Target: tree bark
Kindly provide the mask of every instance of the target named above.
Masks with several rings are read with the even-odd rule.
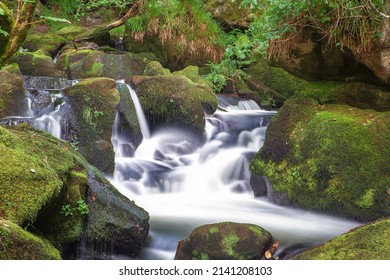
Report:
[[[18,8],[15,25],[14,26],[10,33],[10,38],[5,52],[0,58],[0,66],[4,65],[13,55],[20,47],[23,43],[27,35],[28,30],[35,15],[35,11],[37,4],[37,0],[33,2],[29,3],[23,3],[23,0],[18,0]]]
[[[126,21],[131,17],[141,8],[146,4],[144,3],[148,0],[138,0],[133,4],[124,16],[120,19],[111,23],[106,26],[106,29],[110,30],[125,24]]]

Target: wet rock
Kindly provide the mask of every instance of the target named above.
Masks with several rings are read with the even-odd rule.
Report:
[[[73,86],[66,89],[65,94],[69,99],[69,103],[75,116],[76,122],[75,133],[78,143],[79,152],[92,164],[106,174],[112,174],[114,167],[114,150],[111,142],[112,128],[116,113],[116,108],[120,100],[120,96],[114,80],[106,78],[90,78],[84,80]]]
[[[264,145],[251,162],[251,173],[267,177],[277,193],[283,194],[281,198],[283,203],[287,195],[289,203],[303,208],[365,221],[371,221],[390,215],[390,196],[386,193],[389,183],[388,170],[390,156],[388,147],[390,131],[390,111],[380,112],[372,110],[365,110],[338,104],[328,104],[320,105],[317,101],[307,98],[294,98],[285,103],[268,127]]]
[[[390,255],[390,247],[388,242],[387,242],[390,236],[390,219],[386,218],[354,229],[349,232],[335,238],[290,258],[296,260],[387,260]]]
[[[202,138],[204,132],[205,124],[203,104],[206,104],[206,108],[210,106],[209,111],[215,111],[217,102],[216,96],[211,92],[210,88],[194,83],[186,77],[180,76],[158,76],[154,77],[146,77],[134,86],[138,96],[144,110],[146,116],[149,121],[149,125],[152,132],[162,126],[178,126],[183,128],[189,132],[195,133],[196,136]]]
[[[213,260],[258,260],[262,258],[264,253],[271,244],[273,239],[270,233],[264,229],[258,226],[250,224],[244,224],[228,222],[204,225],[194,229],[187,239],[179,241],[175,258],[177,260],[204,260],[208,259]]]

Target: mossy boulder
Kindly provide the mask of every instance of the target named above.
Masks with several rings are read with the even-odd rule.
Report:
[[[17,115],[21,115],[27,110],[27,106],[23,106],[25,97],[23,85],[23,78],[18,66],[19,65],[13,64],[8,66],[1,68],[0,71],[0,118],[8,116]]]
[[[0,29],[4,32],[0,32],[0,57],[2,56],[6,49],[10,37],[9,35],[13,27],[14,23],[14,19],[12,13],[8,8],[6,5],[1,2],[0,3],[0,10],[3,11],[0,15]]]
[[[272,184],[277,193],[286,193],[291,204],[308,209],[365,221],[370,221],[390,215],[390,196],[387,189],[390,184],[390,151],[389,147],[390,139],[390,112],[380,112],[372,110],[354,108],[347,105],[331,104],[320,105],[316,100],[305,98],[294,98],[285,103],[268,127],[264,145],[251,162],[251,171],[256,174],[267,177]]]
[[[67,88],[65,92],[74,113],[77,123],[75,135],[78,141],[79,152],[92,164],[106,174],[112,174],[114,167],[114,150],[111,142],[112,128],[116,113],[116,108],[120,101],[120,96],[115,81],[108,78],[88,78],[71,87]]]
[[[97,169],[93,167],[76,151],[68,144],[57,139],[45,132],[32,129],[25,124],[6,129],[0,126],[0,160],[2,164],[0,171],[0,220],[0,236],[4,246],[0,247],[0,258],[15,259],[28,259],[39,258],[48,259],[59,258],[58,249],[64,258],[74,258],[80,255],[89,258],[113,257],[114,254],[122,254],[134,257],[139,252],[148,233],[148,213],[118,192]],[[88,249],[87,253],[78,251],[81,247]],[[36,247],[41,247],[42,255]],[[7,220],[4,227],[2,220]],[[29,231],[40,234],[36,236]],[[31,252],[25,249],[31,247]]]
[[[250,7],[245,8],[241,6],[241,1],[219,0],[204,0],[206,10],[211,13],[213,17],[219,21],[225,26],[231,28],[248,28],[249,25],[255,17],[256,15]]]
[[[137,83],[134,86],[147,118],[149,121],[149,125],[152,131],[162,126],[178,126],[196,134],[198,136],[202,137],[205,128],[204,109],[210,113],[215,111],[217,107],[217,98],[212,92],[209,87],[195,83],[183,76],[156,76],[154,77],[144,77],[141,79],[136,79]]]
[[[168,69],[163,67],[160,62],[156,61],[151,61],[146,67],[143,74],[145,76],[169,76],[171,75],[171,71]]]
[[[28,35],[22,46],[23,48],[28,50],[30,52],[34,52],[39,50],[43,50],[48,53],[53,57],[57,54],[60,49],[66,44],[67,40],[62,36],[56,34],[50,33],[31,33],[33,34],[28,34]]]
[[[43,238],[26,231],[14,223],[8,220],[5,220],[0,217],[0,238],[1,242],[0,253],[0,260],[61,260],[60,252],[47,241]]]
[[[344,234],[295,256],[291,259],[298,260],[389,260],[390,256],[390,246],[388,241],[390,237],[390,219],[386,218],[354,229],[349,232]]]
[[[100,46],[111,46],[112,43],[109,31],[103,27],[84,27],[75,25],[71,25],[58,30],[54,34],[65,38],[69,42],[73,41],[78,42],[82,41],[93,42]]]
[[[108,77],[116,80],[123,79],[136,75],[141,75],[150,61],[156,59],[152,54],[135,54],[127,53],[123,54],[113,53],[106,53],[101,51],[88,49],[80,50],[78,51],[69,49],[63,52],[58,59],[57,68],[65,71],[70,79],[80,79],[92,77]]]
[[[87,223],[85,230],[85,238],[87,242],[86,248],[80,252],[83,258],[92,259],[110,259],[116,254],[129,256],[135,258],[141,249],[148,235],[149,227],[149,215],[145,210],[139,207],[132,201],[121,195],[104,177],[89,171],[88,178],[88,184],[87,201],[89,208],[89,213]]]
[[[20,68],[21,73],[24,75],[38,76],[59,77],[64,77],[65,74],[57,69],[56,68],[52,58],[48,53],[43,50],[39,50],[35,52],[21,52],[15,55],[11,60],[13,62],[18,64]]]
[[[259,104],[263,107],[273,107],[280,108],[286,100],[290,98],[295,94],[299,92],[305,88],[309,82],[296,77],[281,68],[270,66],[266,60],[260,57],[258,57],[255,62],[248,67],[245,71],[248,75],[245,81],[248,87],[258,95],[253,99],[258,99]]]
[[[272,243],[273,239],[271,234],[264,229],[256,225],[227,222],[222,223],[210,224],[201,226],[193,230],[187,239],[179,241],[175,258],[177,260],[257,260],[262,259],[265,252]]]

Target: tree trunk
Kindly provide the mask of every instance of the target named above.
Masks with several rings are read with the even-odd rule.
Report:
[[[13,55],[20,47],[23,43],[27,35],[28,29],[30,28],[32,20],[35,15],[35,9],[37,5],[37,0],[33,2],[25,3],[24,4],[22,0],[18,0],[18,8],[16,20],[15,24],[9,35],[10,37],[6,50],[0,58],[0,66],[4,65]]]

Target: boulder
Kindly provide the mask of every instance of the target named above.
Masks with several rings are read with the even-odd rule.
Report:
[[[270,233],[257,225],[228,222],[211,224],[201,226],[193,230],[187,239],[179,241],[175,257],[175,260],[257,260],[262,259],[265,252],[272,243],[273,239]]]
[[[61,70],[56,69],[55,65],[51,56],[43,50],[39,50],[35,52],[21,52],[16,54],[11,60],[13,62],[19,64],[20,70],[23,75],[38,76],[59,77],[63,77],[65,76],[64,72],[60,71]]]
[[[286,102],[268,127],[264,145],[251,162],[251,173],[267,177],[277,193],[286,193],[291,203],[303,208],[364,221],[371,221],[390,215],[390,197],[388,193],[389,180],[390,152],[388,148],[390,139],[390,111],[382,112],[360,109],[346,105],[334,104],[326,104],[320,105],[317,100],[304,97],[296,97]]]
[[[284,40],[276,41],[271,42],[269,53],[271,63],[281,67],[296,76],[310,81],[321,80],[351,80],[359,82],[380,83],[389,84],[390,68],[388,61],[388,54],[390,46],[389,40],[390,36],[386,35],[380,40],[379,47],[371,48],[365,51],[361,51],[362,46],[357,46],[350,44],[345,44],[343,48],[332,46],[328,44],[328,38],[323,36],[314,28],[307,27],[300,33],[288,42],[290,44],[284,44]],[[390,31],[385,30],[385,35]]]
[[[152,132],[162,126],[178,126],[183,128],[189,132],[195,133],[198,137],[202,138],[205,126],[204,109],[209,113],[213,113],[217,107],[217,99],[208,86],[194,83],[184,76],[156,76],[154,77],[143,77],[140,79],[133,79],[134,88],[138,96],[144,110],[146,116],[149,121],[149,125]]]
[[[112,44],[109,31],[103,27],[84,27],[75,25],[71,25],[58,30],[54,34],[65,38],[69,42],[73,41],[76,42],[92,42],[100,46],[111,46]]]
[[[18,67],[15,63],[11,65],[7,66],[0,69],[0,119],[7,116],[11,116],[22,115],[27,110],[27,106],[23,105],[25,104],[24,100],[26,97],[24,92],[23,83],[23,77]]]
[[[116,113],[116,108],[120,101],[120,96],[115,81],[108,78],[90,78],[82,81],[73,86],[66,89],[65,93],[68,98],[76,120],[75,125],[75,136],[78,140],[78,144],[79,152],[92,164],[106,174],[112,174],[114,169],[114,150],[111,142],[112,128]]]
[[[0,217],[0,237],[2,246],[0,248],[0,260],[61,260],[60,252],[55,248],[45,239],[24,230],[20,227],[9,220],[5,220]]]
[[[344,234],[324,243],[292,257],[293,260],[388,260],[390,255],[390,248],[388,240],[390,236],[390,219],[386,218],[354,229],[349,232]]]
[[[137,75],[142,75],[149,61],[157,59],[153,55],[149,54],[113,53],[106,53],[98,50],[86,49],[79,50],[77,51],[73,49],[68,49],[59,56],[57,64],[57,68],[65,71],[70,79],[80,79],[92,77],[106,77],[118,80],[128,78]]]
[[[32,129],[26,123],[7,129],[0,127],[0,161],[4,164],[0,171],[0,236],[4,245],[0,249],[0,259],[59,259],[59,250],[62,257],[67,259],[82,258],[114,258],[117,254],[135,257],[141,248],[148,233],[148,213],[118,192],[97,169],[93,167],[76,151],[68,144],[59,140],[44,132]],[[39,236],[34,236],[30,231],[39,232]],[[31,251],[25,249],[30,247]]]
[[[66,39],[62,36],[56,34],[50,33],[34,33],[32,34],[28,34],[28,35],[26,39],[23,43],[22,47],[30,52],[34,52],[39,50],[43,50],[48,53],[53,57],[57,54],[60,49],[67,43]]]

